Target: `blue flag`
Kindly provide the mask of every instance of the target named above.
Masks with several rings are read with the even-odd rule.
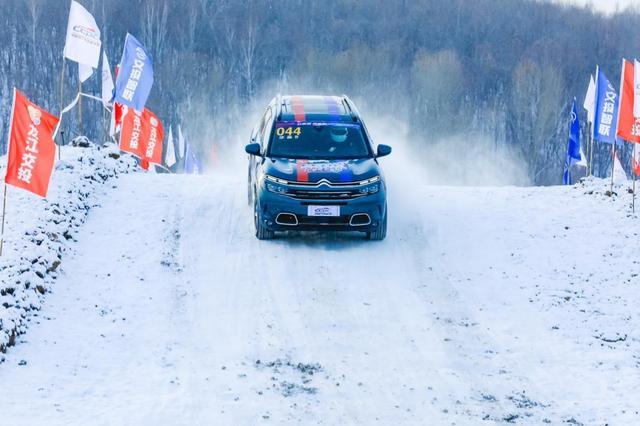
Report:
[[[184,162],[184,172],[188,174],[192,173],[193,172],[194,164],[193,154],[192,154],[189,143],[185,143]]]
[[[127,33],[124,49],[116,82],[115,101],[119,103],[133,108],[137,111],[141,112],[143,111],[154,81],[153,74],[153,65],[152,60],[142,44],[134,37]]]
[[[184,169],[186,174],[202,174],[202,166],[196,155],[194,151],[192,151],[189,143],[187,141],[185,151]]]
[[[616,136],[618,113],[618,109],[619,101],[617,92],[601,70],[598,68],[596,79],[596,104],[595,119],[593,124],[594,128],[594,139],[606,143],[613,144],[616,140]]]
[[[582,160],[580,146],[580,124],[577,112],[576,104],[574,99],[571,114],[570,129],[567,150],[563,180],[564,184],[568,185],[572,184],[571,180],[570,169],[572,165]]]

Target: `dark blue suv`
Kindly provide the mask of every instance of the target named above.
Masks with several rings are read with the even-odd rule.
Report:
[[[272,239],[277,231],[306,230],[363,231],[371,240],[384,240],[387,229],[386,185],[377,159],[391,153],[391,147],[379,144],[375,150],[365,126],[354,104],[345,96],[278,96],[271,101],[259,123],[252,133],[251,142],[245,149],[250,156],[248,175],[248,199],[253,208],[257,239]]]

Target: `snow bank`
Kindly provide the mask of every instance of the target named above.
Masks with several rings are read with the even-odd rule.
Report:
[[[47,200],[8,186],[4,250],[3,255],[0,259],[0,352],[4,353],[8,347],[15,344],[16,337],[26,331],[32,316],[36,316],[45,296],[51,289],[57,277],[63,256],[78,229],[84,222],[89,209],[98,205],[108,183],[119,175],[136,169],[136,162],[131,156],[122,156],[116,146],[110,145],[101,148],[93,146],[87,149],[72,147],[63,147],[61,160],[56,163]],[[1,161],[0,176],[5,175],[6,161]]]

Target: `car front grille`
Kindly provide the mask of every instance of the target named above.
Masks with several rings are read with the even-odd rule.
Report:
[[[322,190],[298,189],[290,188],[287,193],[288,196],[298,200],[329,200],[334,201],[349,200],[361,197],[365,195],[356,190],[346,190],[348,189],[330,191]]]

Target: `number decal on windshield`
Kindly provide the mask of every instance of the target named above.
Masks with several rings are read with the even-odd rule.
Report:
[[[276,130],[276,134],[279,138],[280,139],[297,139],[300,137],[301,133],[301,127],[297,126],[299,127],[278,127]]]

